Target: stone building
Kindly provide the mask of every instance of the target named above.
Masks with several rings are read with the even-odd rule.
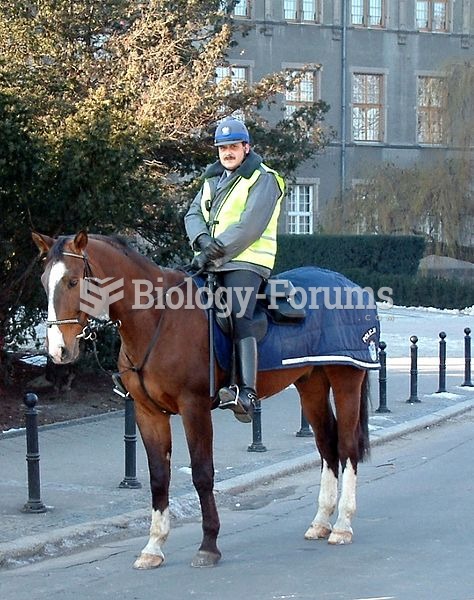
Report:
[[[439,89],[444,65],[453,60],[473,61],[474,0],[239,0],[233,11],[233,17],[245,30],[245,35],[236,37],[238,44],[231,50],[227,72],[237,80],[256,81],[266,74],[284,69],[295,71],[310,63],[315,65],[293,92],[281,99],[288,113],[301,103],[322,99],[332,107],[325,120],[338,132],[331,144],[318,159],[318,166],[304,165],[297,171],[295,182],[290,188],[282,220],[282,230],[291,233],[311,233],[317,230],[320,208],[343,189],[354,189],[366,171],[386,162],[402,166],[425,162],[450,152],[444,143],[439,107],[441,95]],[[281,118],[281,111],[274,118]]]

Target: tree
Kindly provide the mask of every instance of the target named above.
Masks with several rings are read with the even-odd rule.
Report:
[[[320,124],[328,107],[321,102],[309,110],[297,111],[293,118],[271,126],[258,110],[275,102],[276,95],[295,82],[284,73],[273,74],[252,85],[233,86],[229,79],[216,83],[216,66],[226,62],[226,52],[236,36],[228,10],[222,10],[222,0],[77,0],[40,0],[28,3],[6,0],[0,5],[0,110],[2,139],[9,140],[0,150],[0,197],[2,216],[0,228],[2,275],[0,286],[0,331],[12,342],[28,323],[34,322],[41,307],[37,263],[29,233],[32,228],[52,234],[72,233],[83,227],[99,233],[119,232],[140,235],[150,242],[154,257],[163,265],[188,252],[182,229],[182,216],[193,193],[194,178],[214,157],[209,135],[218,119],[244,106],[246,120],[256,141],[282,167],[310,158],[327,142],[327,135]],[[278,146],[286,146],[285,154],[280,154]],[[313,136],[307,137],[307,128],[312,128]]]
[[[386,163],[376,170],[362,174],[364,183],[345,193],[342,200],[336,199],[329,205],[324,217],[324,227],[329,232],[415,233],[424,235],[436,247],[462,258],[460,246],[472,244],[472,232],[474,220],[474,204],[472,198],[472,149],[474,137],[474,107],[472,100],[474,93],[474,62],[450,63],[445,68],[442,80],[443,100],[440,104],[439,119],[433,124],[444,143],[445,151],[431,162],[402,168]],[[440,94],[440,85],[435,93]]]

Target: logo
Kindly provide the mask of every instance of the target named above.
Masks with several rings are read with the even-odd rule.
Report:
[[[222,135],[226,136],[230,135],[230,128],[228,126],[224,126],[222,129]]]
[[[110,277],[102,279],[94,278],[80,279],[80,310],[94,317],[104,316],[108,316],[110,305],[124,298],[123,283],[123,278],[116,279]]]
[[[377,328],[374,326],[367,330],[362,337],[362,341],[365,343],[368,343],[370,338],[374,335],[376,334]]]

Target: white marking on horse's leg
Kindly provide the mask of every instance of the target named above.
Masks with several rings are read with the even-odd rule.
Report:
[[[170,532],[170,520],[169,507],[162,512],[156,510],[152,510],[152,520],[150,530],[150,536],[147,544],[143,549],[141,554],[135,562],[133,567],[140,569],[149,569],[159,567],[164,560],[164,555],[162,550],[162,546],[165,542]]]
[[[57,317],[54,302],[55,293],[57,286],[66,272],[66,267],[64,263],[60,261],[55,263],[52,267],[49,275],[48,288],[48,321],[56,321]],[[62,351],[65,345],[63,336],[58,326],[56,325],[48,326],[47,333],[48,352],[55,363],[60,363],[62,360]]]
[[[318,500],[318,509],[310,527],[305,534],[305,539],[312,539],[327,538],[331,532],[331,525],[329,519],[335,510],[337,499],[337,479],[325,460],[323,460],[323,464],[321,474],[320,490]]]
[[[341,494],[338,509],[338,517],[328,541],[331,544],[340,544],[351,543],[353,531],[351,525],[351,521],[356,509],[356,482],[357,478],[350,459],[347,459],[345,468],[343,472]]]

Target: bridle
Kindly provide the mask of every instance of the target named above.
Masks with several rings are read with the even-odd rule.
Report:
[[[95,329],[90,326],[92,319],[88,318],[85,321],[81,320],[77,317],[71,318],[52,320],[47,320],[46,323],[47,327],[65,325],[82,325],[82,330],[75,338],[82,338],[86,340],[91,339],[95,339],[97,334],[96,334]],[[62,251],[62,256],[66,256],[76,258],[83,260],[84,266],[83,279],[86,281],[98,280],[93,276],[91,267],[88,259],[88,255],[85,253],[78,254],[66,251]]]

